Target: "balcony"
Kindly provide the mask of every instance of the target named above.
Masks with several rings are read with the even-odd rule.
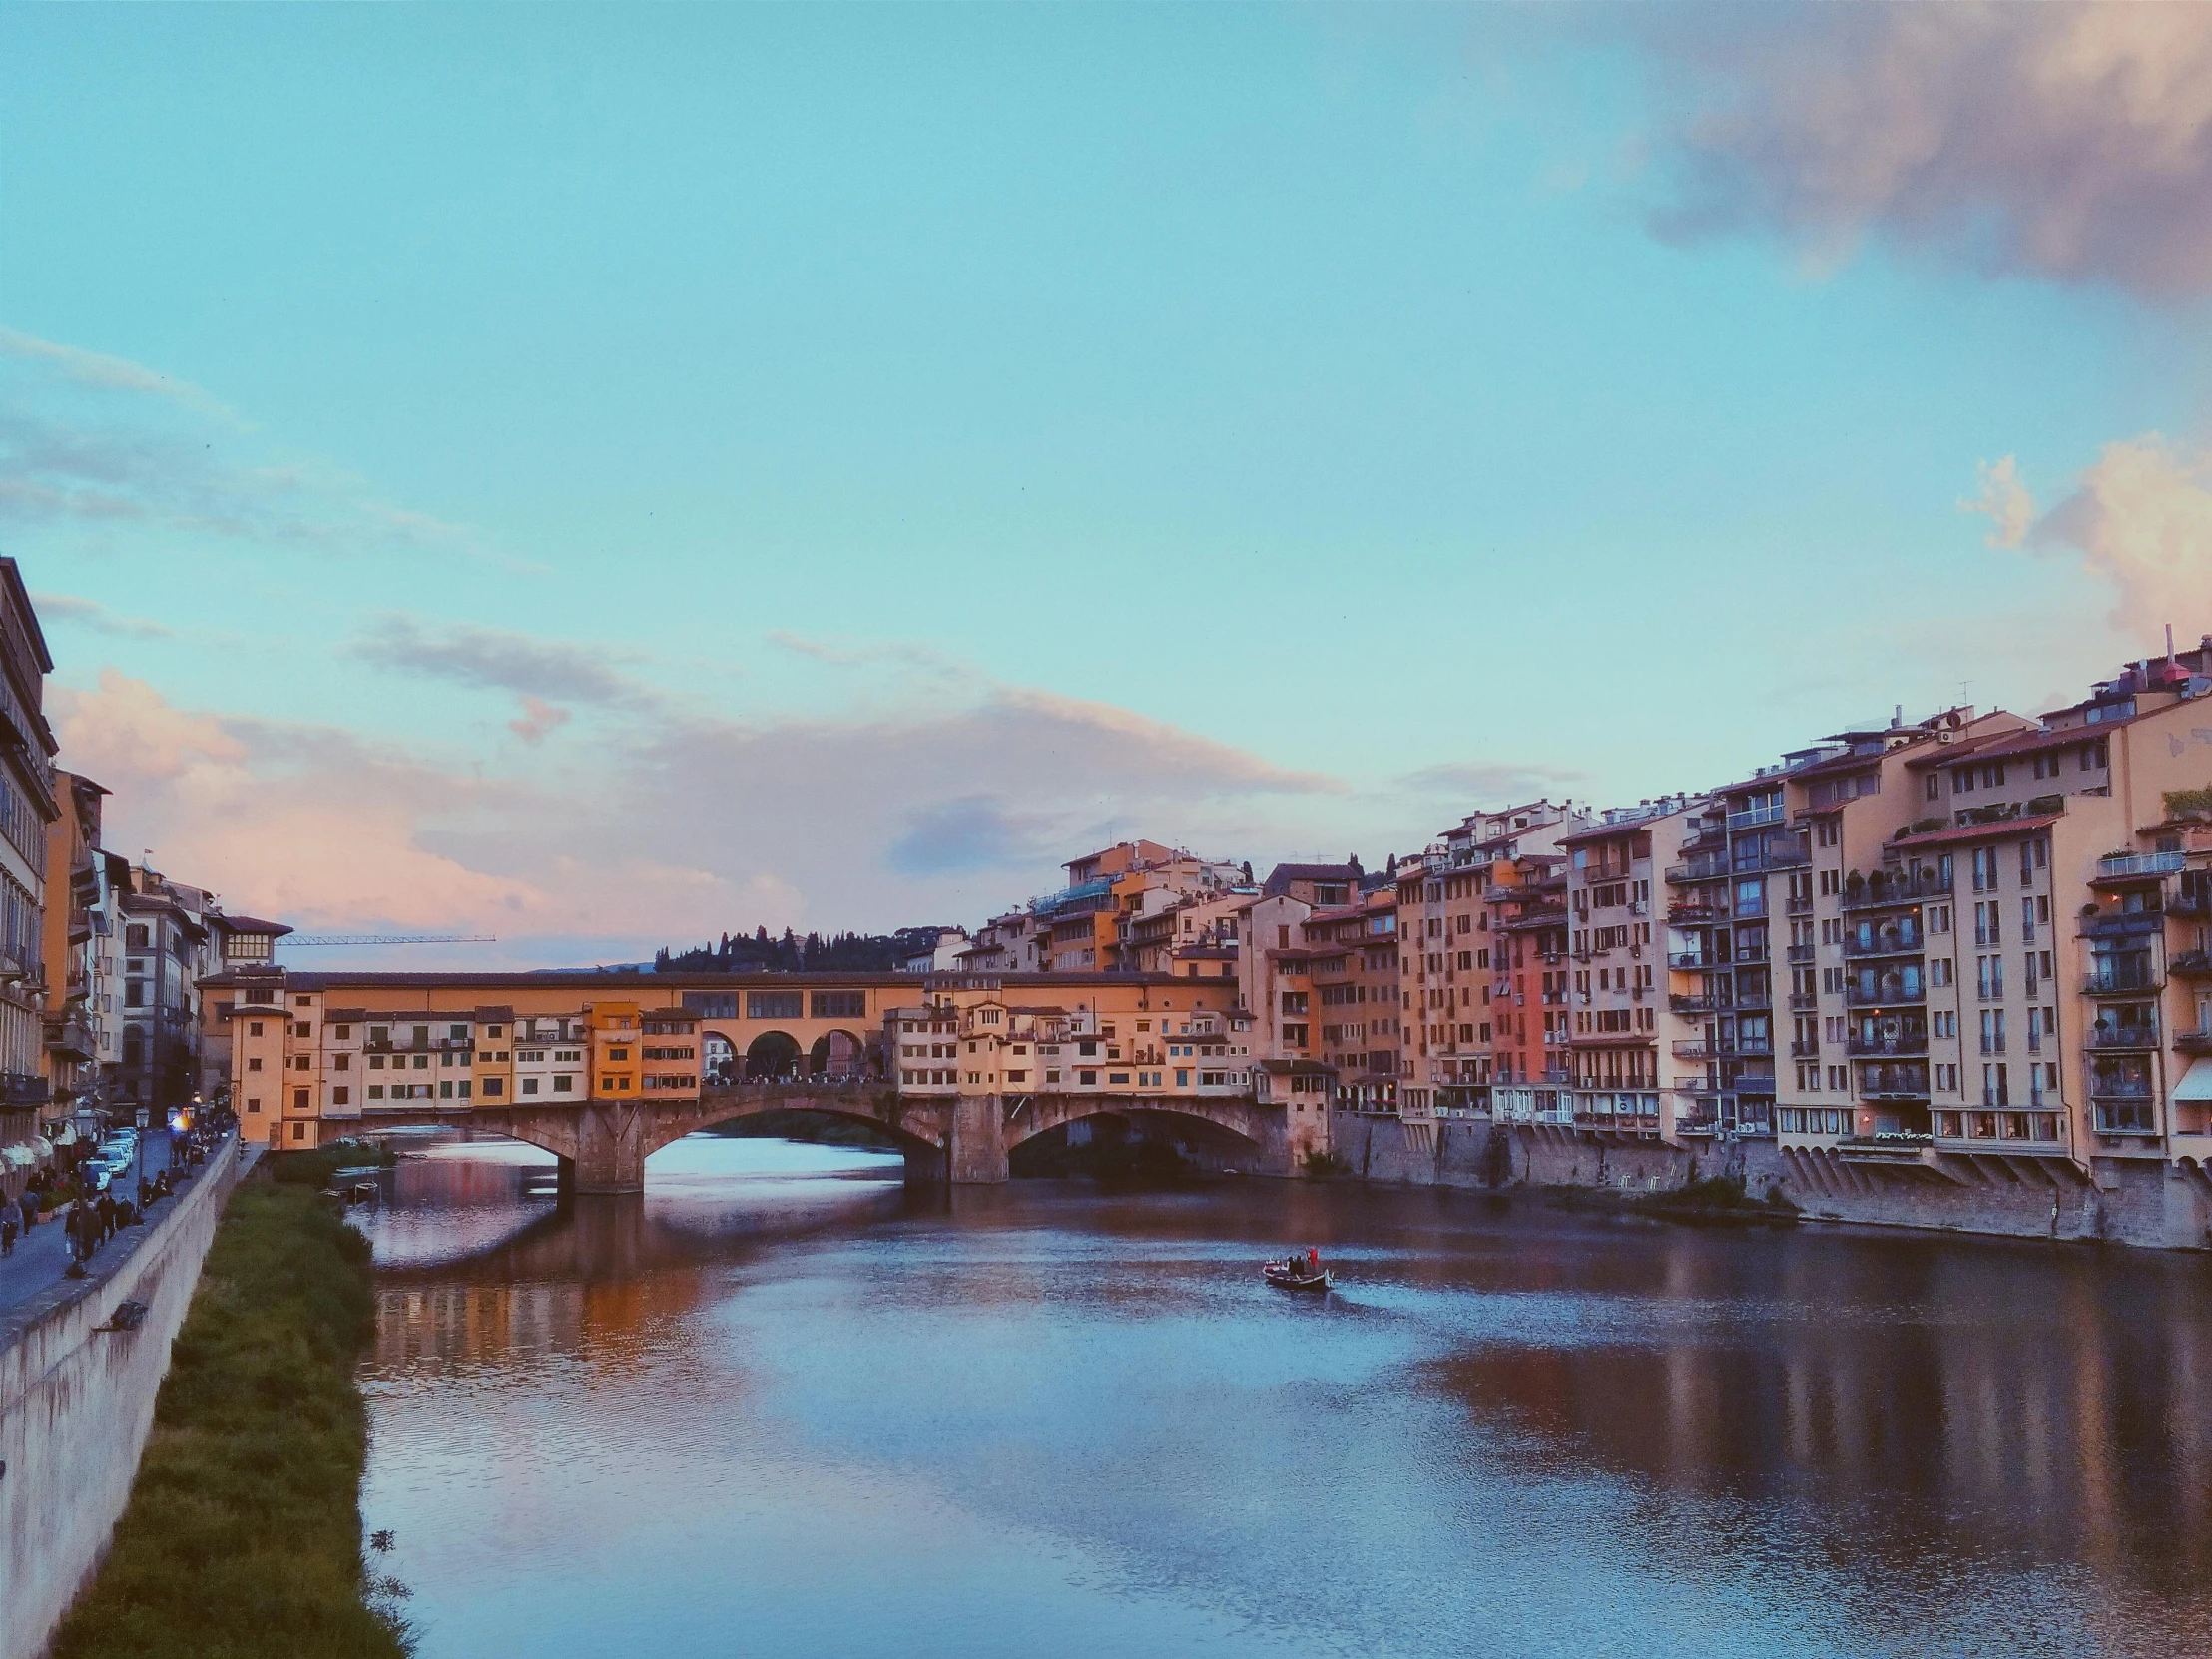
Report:
[[[1844,940],[1843,953],[1847,959],[1872,958],[1887,956],[1921,954],[1926,950],[1925,936],[1917,929],[1886,928],[1878,931],[1871,937],[1863,939],[1855,935],[1847,935]]]
[[[2098,1078],[2092,1075],[2087,1090],[2092,1101],[2118,1103],[2149,1102],[2153,1097],[2153,1088],[2147,1079]]]
[[[1809,892],[1793,892],[1788,895],[1785,907],[1786,913],[1792,915],[1810,915],[1814,907],[1813,895]]]
[[[1782,824],[1785,818],[1785,809],[1777,805],[1729,813],[1726,817],[1726,829],[1731,831],[1735,831]]]
[[[2152,994],[2161,988],[2162,979],[2145,968],[2132,968],[2124,970],[2093,971],[2083,977],[2082,994],[2093,996]]]
[[[1870,988],[1855,981],[1847,986],[1845,998],[1847,1007],[1913,1006],[1925,1002],[1926,992],[1924,983],[1916,979],[1885,979]]]
[[[1818,1040],[1800,1039],[1791,1041],[1790,1052],[1792,1059],[1805,1060],[1817,1060],[1821,1053],[1821,1045]]]
[[[2100,858],[2091,885],[2159,878],[2185,869],[2187,855],[2179,851],[2124,854]]]
[[[44,1105],[50,1103],[51,1091],[47,1079],[36,1075],[12,1073],[0,1073],[0,1106],[19,1107]]]
[[[1794,1011],[1811,1011],[1818,1007],[1818,992],[1794,991],[1789,994],[1788,1005]]]
[[[1700,971],[1729,967],[1731,963],[1711,957],[1699,952],[1680,952],[1668,954],[1667,963],[1671,971]]]
[[[1732,1007],[1732,1003],[1710,993],[1669,995],[1669,1007],[1672,1012],[1679,1015],[1692,1015],[1722,1011]]]
[[[1892,1103],[1927,1102],[1930,1098],[1929,1083],[1925,1075],[1916,1075],[1901,1068],[1871,1067],[1862,1072],[1860,1093],[1863,1099]]]
[[[1730,909],[1724,895],[1716,900],[1684,900],[1670,903],[1667,910],[1667,919],[1670,924],[1678,926],[1698,926],[1729,919]]]
[[[1925,1055],[1929,1049],[1926,1031],[1885,1038],[1849,1037],[1846,1043],[1846,1054],[1854,1058],[1876,1058],[1896,1056]]]
[[[1772,1070],[1758,1071],[1747,1070],[1738,1074],[1731,1086],[1741,1092],[1771,1095],[1776,1091],[1776,1075]]]
[[[87,1020],[80,1016],[45,1021],[44,1042],[49,1052],[61,1059],[81,1062],[95,1060],[98,1055],[97,1041]]]
[[[1664,880],[1670,885],[1684,885],[1708,882],[1720,882],[1729,880],[1733,872],[1722,862],[1701,860],[1682,865],[1672,866],[1665,871]]]
[[[1771,1040],[1764,1038],[1721,1038],[1710,1041],[1694,1039],[1674,1042],[1671,1051],[1676,1059],[1695,1062],[1726,1058],[1755,1057],[1770,1057],[1773,1051]]]
[[[2181,1054],[2194,1057],[2212,1056],[2212,1027],[2197,1030],[2177,1033],[2174,1039],[2174,1047]]]
[[[1809,943],[1787,945],[1784,957],[1789,965],[1810,965],[1815,959],[1816,946]]]
[[[2150,1021],[2107,1025],[2100,1022],[2088,1032],[2088,1047],[2097,1050],[2154,1050],[2160,1046],[2156,1022]]]
[[[2177,977],[2188,979],[2212,978],[2212,953],[2199,950],[2192,950],[2175,955],[2169,962],[2169,971]]]
[[[1848,911],[1914,905],[1928,898],[1945,895],[1952,889],[1936,870],[1923,869],[1918,871],[1902,871],[1847,883],[1843,896],[1843,908]]]

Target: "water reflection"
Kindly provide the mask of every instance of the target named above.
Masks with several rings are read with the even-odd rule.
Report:
[[[1564,1216],[1460,1196],[1270,1185],[1130,1198],[1044,1184],[946,1198],[903,1190],[895,1161],[782,1143],[687,1141],[662,1156],[645,1200],[532,1198],[523,1167],[462,1152],[404,1165],[372,1229],[381,1264],[367,1522],[397,1528],[428,1655],[597,1652],[618,1641],[672,1654],[1062,1653],[2178,1654],[2212,1652],[2212,1599],[2205,1594],[2205,1264],[1951,1239],[1713,1233]],[[1252,1271],[1260,1257],[1311,1240],[1339,1262],[1350,1289],[1325,1305],[1268,1291]]]

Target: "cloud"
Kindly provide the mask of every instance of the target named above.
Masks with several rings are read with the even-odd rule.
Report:
[[[1013,812],[1001,797],[974,795],[920,806],[908,813],[905,830],[886,849],[884,860],[888,868],[905,875],[933,876],[1041,865],[1051,849],[1049,818]]]
[[[1653,222],[1660,234],[1685,240],[1752,229],[1778,231],[1822,264],[1841,259],[1869,235],[1989,273],[2115,286],[2142,294],[2176,298],[2212,292],[2212,6],[1954,4],[1656,10],[1638,15],[1681,111],[1661,155],[1677,163],[1675,197]]]
[[[657,702],[660,694],[613,669],[612,661],[635,661],[638,654],[544,639],[522,633],[460,625],[428,626],[402,613],[380,615],[368,633],[348,648],[355,658],[381,666],[471,685],[512,691],[531,699],[555,699],[618,708],[644,708]]]
[[[526,743],[537,745],[552,732],[572,721],[571,712],[528,694],[522,694],[519,700],[524,711],[522,716],[508,723],[508,728]]]
[[[1476,804],[1502,803],[1541,796],[1554,787],[1580,781],[1585,775],[1575,771],[1525,763],[1446,763],[1416,771],[1397,780],[1403,788],[1424,794],[1447,795]]]
[[[2007,455],[1994,463],[1979,463],[1976,470],[1981,489],[1978,497],[1958,500],[1960,510],[1982,514],[1990,518],[1992,527],[1985,539],[1988,547],[2009,549],[2020,547],[2035,519],[2035,502],[2018,475],[2015,456]]]
[[[88,351],[0,326],[0,354],[47,364],[64,378],[80,386],[102,390],[134,392],[168,398],[204,411],[223,412],[223,406],[197,385],[124,358]]]
[[[34,593],[31,597],[42,624],[60,622],[112,637],[140,639],[175,638],[177,630],[154,620],[120,615],[96,601],[79,597],[47,593]]]
[[[2138,638],[2153,637],[2163,624],[2171,621],[2185,637],[2212,628],[2212,452],[2175,443],[2154,432],[2107,444],[2070,494],[2026,532],[2024,547],[2037,553],[2071,552],[2116,591],[2112,625]]]
[[[887,928],[930,916],[982,915],[1056,883],[1067,848],[1140,833],[1264,861],[1294,813],[1299,836],[1359,844],[1368,805],[1333,778],[1283,768],[1235,747],[1114,707],[1006,686],[936,708],[919,699],[868,717],[736,721],[673,708],[573,729],[520,762],[367,739],[343,728],[179,708],[148,684],[108,670],[95,690],[52,693],[64,762],[109,786],[108,829],[113,845],[155,848],[157,865],[220,891],[233,906],[319,930],[485,932],[503,941],[467,961],[487,965],[644,958],[656,945],[754,925]],[[433,673],[517,692],[523,713],[512,729],[558,730],[563,704],[503,682],[551,683],[578,670],[570,649],[514,636],[416,628],[392,635]]]
[[[460,553],[521,574],[543,571],[491,548],[470,528],[379,500],[360,478],[314,459],[282,454],[198,387],[133,362],[0,328],[0,353],[26,366],[0,381],[0,521],[25,536],[58,538],[74,554],[89,536],[101,546],[126,537],[178,556],[178,536],[331,553]]]

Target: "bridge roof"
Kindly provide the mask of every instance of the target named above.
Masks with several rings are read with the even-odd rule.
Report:
[[[304,992],[360,988],[462,988],[517,991],[568,988],[627,991],[635,998],[711,989],[872,988],[926,990],[934,981],[961,976],[896,972],[676,972],[651,974],[569,969],[504,972],[284,970],[278,975],[264,969],[258,973],[209,975],[198,983],[219,989],[248,984],[265,987],[280,977],[289,988]],[[1004,989],[1147,985],[1186,989],[1190,983],[1165,973],[1008,972],[986,975]]]

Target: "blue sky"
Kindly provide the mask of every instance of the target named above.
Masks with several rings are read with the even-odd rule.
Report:
[[[112,842],[313,925],[498,924],[520,960],[619,955],[684,931],[978,918],[1096,838],[1137,831],[1239,856],[1411,849],[1461,813],[1542,787],[1604,802],[1713,783],[1847,722],[1954,698],[2039,708],[2175,624],[2212,629],[2206,519],[2204,307],[2187,224],[2205,219],[2204,29],[2179,12],[2160,35],[1964,8],[1932,39],[1775,8],[1760,14],[1257,7],[6,8],[0,128],[0,532],[48,606],[67,756],[115,788]],[[2116,132],[2038,68],[2179,80]],[[1899,109],[1805,96],[1837,65],[1907,65]],[[1864,147],[1920,125],[1998,138],[1932,146],[1910,167]],[[1960,511],[2007,456],[2011,518]]]

